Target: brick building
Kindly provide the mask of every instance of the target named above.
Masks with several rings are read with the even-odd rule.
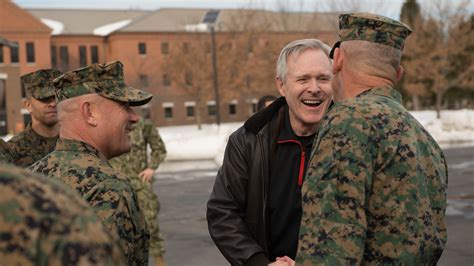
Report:
[[[18,63],[21,75],[37,69],[51,67],[66,71],[91,64],[120,60],[125,64],[125,78],[129,85],[148,91],[155,95],[153,101],[145,107],[150,109],[151,118],[157,126],[177,125],[203,123],[213,123],[216,119],[214,94],[210,92],[198,100],[195,95],[185,89],[183,84],[175,80],[175,73],[182,70],[172,64],[181,56],[196,61],[196,52],[187,52],[200,40],[205,40],[207,47],[202,53],[207,53],[209,60],[201,66],[202,71],[208,71],[211,64],[209,51],[211,37],[209,25],[204,23],[209,18],[215,19],[213,26],[215,30],[216,50],[226,45],[231,46],[233,51],[247,49],[242,43],[251,41],[258,45],[277,46],[269,56],[271,61],[265,71],[271,73],[268,84],[248,81],[262,78],[246,74],[247,88],[230,85],[225,78],[229,71],[223,64],[225,60],[239,60],[239,58],[227,58],[228,52],[217,51],[217,58],[219,85],[219,105],[221,122],[243,121],[255,111],[257,99],[266,94],[278,94],[272,79],[278,50],[288,41],[301,38],[318,38],[330,44],[336,39],[336,13],[290,13],[283,15],[277,12],[258,10],[219,10],[197,9],[176,9],[170,8],[153,11],[131,10],[105,10],[31,9],[23,10],[8,0],[0,0],[3,6],[21,13],[6,19],[0,16],[1,23],[22,25],[19,33],[12,32],[7,35],[0,29],[0,34],[11,40],[19,43],[21,55]],[[35,64],[28,63],[26,50],[29,42],[34,44]],[[249,29],[259,29],[249,40],[243,41]],[[260,60],[258,55],[252,55],[249,49],[250,56],[243,56],[249,60]],[[21,30],[26,27],[30,29],[29,33]],[[213,90],[208,85],[204,90]],[[3,57],[9,57],[5,51]],[[4,65],[11,63],[5,60]],[[263,48],[259,51],[271,50]]]

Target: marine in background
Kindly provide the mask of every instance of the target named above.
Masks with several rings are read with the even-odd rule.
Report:
[[[155,265],[165,265],[164,260],[164,255],[165,251],[164,246],[163,239],[160,233],[158,218],[160,206],[157,195],[153,191],[153,177],[155,172],[164,160],[167,153],[165,145],[158,131],[151,121],[147,118],[148,110],[144,110],[144,116],[139,118],[138,122],[133,127],[130,136],[132,147],[130,152],[114,158],[110,160],[112,166],[120,172],[128,177],[133,188],[137,194],[139,207],[143,211],[148,229],[150,234],[149,251],[150,256],[154,257]],[[148,155],[148,145],[150,148],[150,155]]]
[[[56,104],[54,93],[54,88],[51,82],[55,78],[62,74],[59,70],[53,69],[43,69],[21,76],[21,81],[25,90],[26,98],[24,101],[24,105],[31,115],[31,122],[27,125],[25,130],[16,135],[8,141],[9,150],[15,165],[26,168],[49,153],[54,150],[59,134],[59,127],[57,115]]]

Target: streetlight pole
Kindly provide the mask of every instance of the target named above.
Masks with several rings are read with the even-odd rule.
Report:
[[[217,61],[216,49],[215,38],[215,34],[214,25],[210,24],[209,26],[211,34],[211,41],[212,57],[213,77],[213,84],[215,101],[216,115],[216,121],[217,125],[220,125],[221,120],[220,113],[219,92],[218,82]]]

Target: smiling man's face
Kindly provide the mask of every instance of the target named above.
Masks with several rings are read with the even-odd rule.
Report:
[[[289,107],[290,122],[293,130],[298,136],[312,135],[316,125],[324,116],[332,98],[331,73],[332,67],[328,57],[322,50],[308,49],[301,52],[297,55],[290,55],[287,60],[287,64],[286,81],[277,79],[277,85],[281,95],[285,97]]]

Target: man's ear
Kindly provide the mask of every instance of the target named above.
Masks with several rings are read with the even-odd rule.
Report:
[[[343,50],[339,48],[335,48],[333,58],[333,63],[332,67],[333,75],[337,74],[342,68],[345,57]]]
[[[24,109],[25,107],[29,112],[31,115],[32,111],[31,102],[29,101],[32,101],[28,99],[24,99],[23,102]]]
[[[81,116],[85,122],[89,125],[93,127],[97,127],[98,125],[98,120],[96,116],[96,113],[91,103],[87,101],[85,101],[80,104],[80,110]]]
[[[275,83],[278,90],[281,95],[281,96],[285,96],[285,92],[283,87],[284,85],[284,83],[279,77],[275,77]]]
[[[397,81],[396,79],[397,83],[403,76],[404,70],[403,66],[399,65],[398,69],[397,67],[396,77]]]

